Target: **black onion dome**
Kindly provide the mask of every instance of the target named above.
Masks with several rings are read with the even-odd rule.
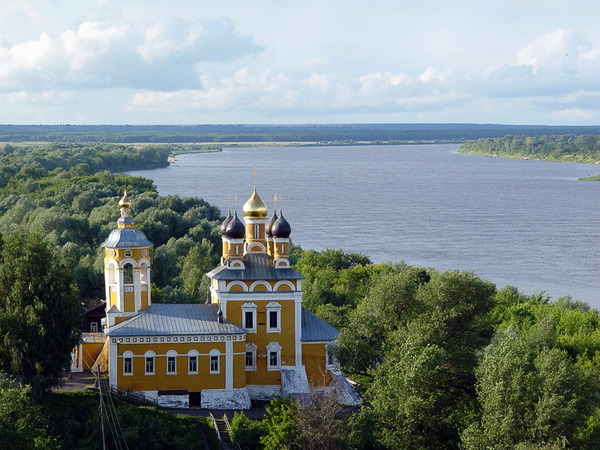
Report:
[[[220,227],[221,236],[222,235],[226,235],[226,230],[228,225],[231,221],[233,218],[231,214],[231,210],[229,208],[228,213],[228,215],[223,222]]]
[[[266,225],[265,230],[266,235],[271,237],[273,235],[272,232],[272,228],[275,222],[278,218],[278,217],[274,208],[273,214],[269,220]]]
[[[240,220],[237,215],[237,210],[236,210],[233,217],[228,224],[226,228],[226,236],[231,239],[242,239],[245,234],[245,226]]]
[[[273,237],[280,238],[289,238],[291,231],[291,226],[284,217],[282,212],[280,212],[280,216],[277,219],[273,224],[271,228],[271,232]]]

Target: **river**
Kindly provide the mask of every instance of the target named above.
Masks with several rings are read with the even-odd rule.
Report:
[[[472,271],[500,287],[509,284],[528,294],[545,290],[554,299],[567,294],[586,301],[593,307],[600,308],[600,263],[598,255],[600,231],[600,183],[577,181],[578,177],[599,173],[600,168],[593,165],[493,158],[457,153],[458,144],[433,145],[229,148],[221,152],[179,155],[169,168],[130,172],[153,179],[160,193],[202,197],[226,212],[229,194],[238,194],[239,209],[252,193],[254,164],[257,168],[257,191],[272,210],[274,192],[282,195],[284,214],[292,226],[292,241],[306,249],[341,248],[349,252],[363,252],[375,262],[400,262],[442,270],[453,269]]]

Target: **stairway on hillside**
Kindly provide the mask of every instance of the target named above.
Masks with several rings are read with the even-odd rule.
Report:
[[[221,448],[224,450],[235,450],[239,448],[231,439],[227,425],[224,418],[219,419],[215,418],[211,414],[217,433],[217,435],[221,444]]]

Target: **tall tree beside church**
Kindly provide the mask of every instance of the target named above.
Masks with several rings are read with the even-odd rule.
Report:
[[[27,234],[16,232],[3,238],[2,243],[0,269],[0,369],[12,374],[20,381],[31,386],[33,398],[39,400],[46,391],[59,383],[61,378],[70,365],[70,355],[78,340],[79,317],[81,308],[71,270],[61,264],[57,256],[43,240],[40,234]]]

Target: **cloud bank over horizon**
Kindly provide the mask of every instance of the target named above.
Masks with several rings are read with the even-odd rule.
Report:
[[[0,123],[328,123],[371,122],[466,122],[542,124],[596,124],[600,122],[600,39],[593,20],[581,10],[581,27],[551,11],[524,30],[521,22],[511,23],[509,3],[505,18],[480,29],[482,18],[474,14],[472,31],[451,29],[452,19],[432,16],[421,31],[415,26],[393,28],[394,20],[410,18],[411,10],[385,11],[386,1],[348,11],[308,1],[305,8],[258,2],[259,11],[226,1],[201,13],[182,1],[167,9],[167,3],[115,2],[107,0],[88,3],[69,13],[67,1],[52,12],[44,2],[26,2],[24,7],[11,6],[0,25]],[[426,11],[414,11],[414,21],[425,20]],[[460,2],[466,10],[471,2]],[[303,14],[312,21],[301,22]],[[346,26],[354,21],[355,31]]]

